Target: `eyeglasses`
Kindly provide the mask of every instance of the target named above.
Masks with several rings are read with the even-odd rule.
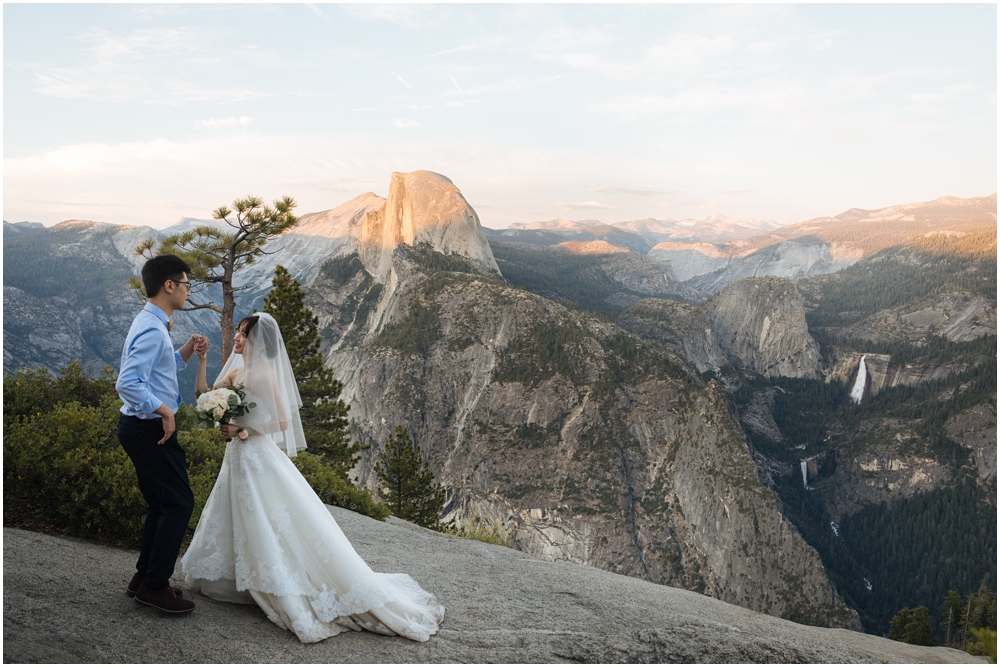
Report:
[[[182,281],[170,280],[170,282],[172,282],[178,285],[183,285],[188,292],[192,291],[191,290],[191,285],[190,281]]]

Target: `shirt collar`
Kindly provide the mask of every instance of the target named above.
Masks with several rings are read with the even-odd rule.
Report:
[[[161,320],[166,327],[170,328],[170,320],[164,311],[152,303],[147,301],[144,307],[144,310],[149,312],[156,316],[160,320]]]

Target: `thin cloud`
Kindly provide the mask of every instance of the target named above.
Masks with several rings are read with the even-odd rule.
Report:
[[[323,20],[328,22],[329,20],[325,14],[316,4],[312,3],[306,3],[306,8],[307,8]]]
[[[193,121],[195,126],[202,129],[213,129],[235,127],[246,127],[254,123],[253,118],[248,116],[242,116],[241,117],[213,118]]]
[[[535,55],[539,60],[560,62],[570,67],[594,72],[612,79],[623,80],[677,73],[690,76],[706,70],[712,61],[721,57],[731,55],[738,47],[735,39],[727,35],[708,37],[697,35],[679,35],[665,44],[651,46],[645,50],[642,58],[631,62],[615,62],[593,53],[573,52],[559,54],[539,53]]]
[[[614,209],[619,208],[614,206],[608,205],[592,200],[586,200],[588,201],[576,202],[556,202],[556,205],[567,209],[578,210]]]
[[[507,79],[497,83],[484,85],[479,87],[463,89],[459,91],[448,90],[443,93],[444,97],[482,95],[486,94],[517,91],[540,86],[550,81],[562,78],[561,76],[549,76],[545,77],[522,77]]]
[[[260,67],[275,61],[277,57],[254,46],[225,50],[212,47],[216,35],[207,31],[191,28],[151,28],[134,30],[123,35],[112,35],[100,30],[85,33],[79,37],[92,45],[83,49],[79,66],[34,69],[36,84],[33,91],[43,95],[65,99],[85,99],[121,102],[139,101],[151,104],[176,105],[193,102],[244,101],[270,95],[247,88],[233,88],[200,81],[208,63],[214,72],[227,65],[240,65],[249,61]]]
[[[423,57],[428,58],[433,57],[472,50],[476,48],[474,45],[467,45],[458,47],[441,51],[423,56]]]
[[[462,89],[461,87],[458,83],[454,76],[450,71],[449,73],[449,77],[452,82],[457,90],[462,93]]]
[[[394,77],[404,85],[412,90],[413,86],[410,84],[401,76],[394,71],[389,74]]]
[[[588,188],[588,191],[599,194],[622,194],[647,197],[675,194],[675,191],[658,188],[639,187],[623,185],[605,185]]]
[[[401,129],[407,129],[418,128],[422,125],[416,120],[412,119],[396,119],[392,122],[394,126]]]

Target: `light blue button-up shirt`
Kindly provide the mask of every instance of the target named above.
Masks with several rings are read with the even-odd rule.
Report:
[[[177,376],[187,365],[178,351],[174,351],[168,328],[169,318],[159,307],[147,302],[144,308],[136,317],[126,338],[116,388],[123,403],[121,413],[143,419],[161,419],[160,415],[153,412],[162,404],[167,404],[175,414],[181,405]]]

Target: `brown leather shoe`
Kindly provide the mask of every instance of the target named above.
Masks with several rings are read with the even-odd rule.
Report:
[[[136,602],[151,606],[165,612],[178,614],[192,612],[195,607],[194,602],[182,598],[178,590],[169,585],[161,590],[152,590],[143,583],[137,591],[134,598]]]
[[[133,598],[141,585],[143,581],[144,577],[137,572],[133,577],[129,583],[126,588],[126,595]]]
[[[126,595],[129,597],[134,597],[144,579],[139,573],[136,573],[126,588]],[[168,584],[168,589],[178,598],[183,598],[183,594],[181,590],[175,588],[171,585]]]

